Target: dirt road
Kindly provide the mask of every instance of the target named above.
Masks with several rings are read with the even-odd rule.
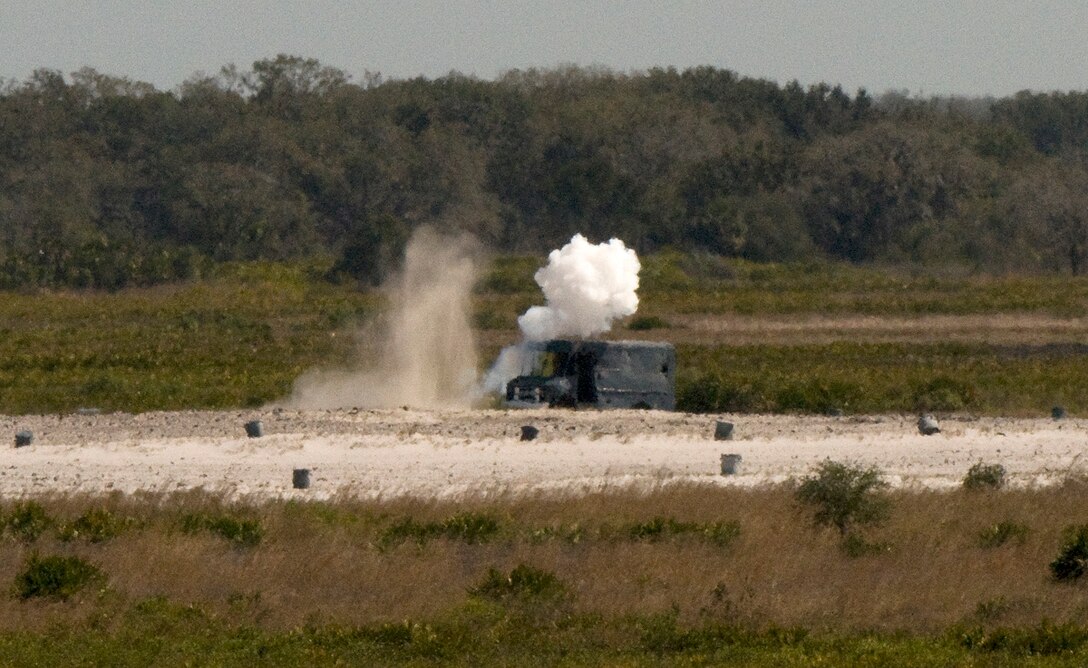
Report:
[[[16,431],[33,431],[33,445],[17,448],[7,445],[0,460],[0,495],[8,498],[49,492],[168,491],[202,488],[238,495],[326,498],[339,493],[363,497],[419,496],[438,497],[553,490],[575,493],[615,486],[694,481],[716,484],[757,485],[803,475],[824,458],[880,465],[893,485],[944,488],[958,485],[969,466],[979,461],[1004,464],[1015,485],[1047,485],[1082,470],[1088,420],[944,418],[940,435],[921,436],[910,416],[814,417],[770,416],[711,416],[635,411],[485,411],[425,412],[412,410],[303,412],[282,411],[210,412],[0,417],[0,433],[8,434],[12,445]],[[737,475],[721,476],[720,454],[739,453],[743,459]],[[717,418],[735,423],[735,441],[716,441],[712,436]],[[292,490],[292,469],[311,468],[311,489]],[[265,436],[247,439],[242,424],[261,419]],[[521,425],[536,425],[540,434],[534,441],[520,441]]]

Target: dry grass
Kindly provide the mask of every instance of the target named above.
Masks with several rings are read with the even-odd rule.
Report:
[[[170,497],[42,498],[49,515],[64,522],[94,505],[139,518],[143,525],[102,543],[63,542],[51,531],[29,546],[8,537],[0,544],[0,582],[12,583],[28,553],[78,555],[102,568],[109,583],[68,602],[0,600],[0,630],[36,630],[120,611],[154,596],[210,610],[236,622],[280,630],[310,623],[362,624],[433,617],[462,604],[490,566],[505,572],[522,563],[555,573],[569,588],[571,612],[614,616],[679,611],[680,620],[787,626],[845,632],[872,629],[934,633],[955,624],[1019,626],[1048,621],[1088,623],[1088,586],[1057,583],[1049,577],[1047,565],[1056,555],[1063,528],[1088,517],[1088,485],[1072,481],[1057,488],[976,493],[913,491],[894,492],[891,519],[866,535],[869,540],[888,543],[888,550],[856,559],[845,555],[834,532],[814,529],[788,487],[757,489],[670,487],[644,494],[618,491],[575,498],[504,499],[461,503],[384,502],[268,503],[245,507],[223,507],[217,500],[197,494]],[[378,534],[399,517],[438,521],[460,512],[485,512],[501,520],[496,539],[476,544],[444,538],[381,547]],[[655,542],[632,539],[623,528],[658,516],[697,523],[736,519],[742,529],[739,539],[724,548],[690,535],[667,536]],[[266,533],[258,546],[242,549],[211,533],[184,534],[177,526],[184,513],[212,511],[260,519]],[[1003,520],[1028,526],[1026,538],[993,548],[981,547],[979,533]]]

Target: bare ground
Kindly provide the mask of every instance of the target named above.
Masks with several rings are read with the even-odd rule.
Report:
[[[940,435],[919,435],[914,416],[807,417],[752,415],[700,415],[638,411],[418,411],[414,410],[302,412],[271,410],[254,411],[0,417],[0,435],[32,430],[33,445],[17,448],[8,445],[0,462],[0,497],[72,492],[171,491],[200,488],[236,496],[326,498],[338,495],[366,498],[402,497],[445,498],[551,490],[579,494],[607,489],[685,481],[748,486],[779,482],[804,474],[825,458],[878,465],[896,487],[946,488],[958,485],[972,463],[1003,463],[1014,486],[1046,485],[1080,473],[1088,421],[1075,419],[944,418]],[[294,468],[311,468],[312,486],[307,490],[293,490],[291,483]],[[743,460],[737,475],[721,475],[720,455],[739,454]],[[714,428],[717,419],[735,423],[735,440],[715,441]],[[257,419],[263,421],[264,437],[246,438],[242,424]],[[534,441],[520,441],[522,425],[536,425],[540,434]]]

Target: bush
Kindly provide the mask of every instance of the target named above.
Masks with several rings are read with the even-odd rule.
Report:
[[[479,330],[501,330],[512,329],[516,327],[516,321],[512,315],[508,313],[502,312],[489,308],[474,311],[472,319],[473,327]]]
[[[796,499],[802,504],[815,507],[814,522],[820,526],[834,527],[845,537],[854,525],[876,523],[886,518],[891,504],[881,492],[889,486],[882,479],[882,472],[875,467],[867,468],[826,460],[817,467],[813,474],[803,479],[796,491]]]
[[[562,581],[553,573],[524,564],[519,564],[507,576],[493,568],[489,568],[483,580],[469,591],[471,595],[494,600],[501,600],[513,598],[558,598],[565,594],[566,588]]]
[[[630,539],[651,542],[656,542],[669,533],[680,533],[686,530],[687,526],[674,520],[657,517],[646,522],[638,523],[632,525],[627,528],[625,532]]]
[[[1080,650],[1088,644],[1088,630],[1077,624],[1060,624],[1044,621],[1035,627],[958,630],[957,634],[960,645],[971,650],[987,652],[1001,652],[1007,655],[1042,656],[1053,656],[1072,653]]]
[[[1006,469],[1000,464],[985,464],[980,461],[971,467],[963,480],[963,489],[972,490],[999,489],[1005,485]]]
[[[379,546],[384,548],[411,539],[422,545],[432,535],[428,525],[419,522],[409,517],[398,520],[383,530],[379,535],[377,541]]]
[[[694,378],[684,375],[677,382],[677,398],[676,407],[678,411],[694,413],[707,413],[719,410],[722,387],[722,380],[716,374],[704,374]]]
[[[498,521],[490,515],[474,513],[459,513],[448,518],[440,524],[439,533],[442,537],[461,540],[470,544],[475,543],[486,542],[499,532],[500,526]]]
[[[421,545],[432,538],[444,538],[463,541],[471,544],[486,542],[495,536],[500,531],[500,525],[497,519],[487,514],[471,513],[466,512],[454,515],[440,522],[418,522],[410,517],[400,519],[382,531],[378,538],[378,546],[385,547],[411,539]]]
[[[740,524],[735,521],[723,521],[701,526],[701,533],[703,539],[712,544],[721,547],[728,545],[735,541],[740,535],[741,531]]]
[[[946,376],[938,376],[932,380],[920,385],[915,388],[913,402],[915,411],[921,412],[934,411],[952,411],[961,410],[969,407],[975,402],[976,392],[971,384]]]
[[[196,533],[200,531],[206,531],[216,534],[238,547],[252,547],[258,545],[263,537],[263,529],[259,521],[254,519],[240,519],[225,515],[214,516],[203,514],[192,514],[182,517],[181,528],[185,533]]]
[[[669,328],[670,324],[662,318],[657,316],[642,316],[633,319],[627,326],[627,329],[634,331],[644,331],[658,329]]]
[[[97,567],[78,557],[53,556],[41,557],[35,554],[28,556],[24,570],[15,577],[15,595],[22,600],[38,597],[46,597],[66,600],[88,584],[102,578],[102,574]]]
[[[813,380],[809,382],[789,385],[779,391],[776,396],[776,402],[779,410],[790,412],[803,412],[821,414],[840,414],[859,404],[864,394],[860,386],[851,382],[832,380]]]
[[[723,521],[707,524],[703,524],[691,522],[681,522],[671,518],[656,517],[648,521],[634,524],[626,527],[622,532],[631,540],[651,542],[657,542],[668,536],[691,535],[696,536],[715,545],[723,547],[733,542],[740,535],[740,525],[734,521]]]
[[[128,518],[120,518],[104,508],[98,508],[89,510],[72,522],[61,527],[58,532],[58,536],[65,541],[69,541],[79,539],[94,543],[101,542],[117,536],[133,522]]]
[[[1027,526],[1007,521],[1003,521],[992,525],[981,531],[978,536],[979,546],[985,548],[995,548],[1005,544],[1010,541],[1014,541],[1018,544],[1023,544],[1029,531]]]
[[[646,617],[638,622],[638,627],[641,643],[644,649],[659,654],[668,654],[689,651],[697,647],[699,639],[695,634],[681,627],[677,622],[677,614],[675,610]]]
[[[12,511],[3,516],[3,529],[18,539],[25,542],[33,542],[52,525],[53,521],[47,514],[45,510],[39,503],[32,501],[18,502],[13,506]]]
[[[859,535],[855,534],[851,534],[844,537],[841,546],[845,554],[851,558],[857,558],[879,554],[890,551],[891,547],[888,543],[870,541]]]
[[[1059,551],[1057,558],[1049,564],[1050,571],[1055,579],[1063,581],[1077,579],[1084,575],[1088,561],[1088,525],[1081,525],[1067,528],[1065,539]]]

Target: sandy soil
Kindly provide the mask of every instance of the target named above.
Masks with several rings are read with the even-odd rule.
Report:
[[[237,495],[325,498],[341,493],[361,497],[442,497],[550,490],[578,493],[610,487],[692,481],[714,484],[757,485],[803,475],[824,458],[880,465],[893,485],[943,488],[958,485],[969,466],[981,460],[1005,465],[1013,485],[1042,485],[1058,481],[1071,472],[1081,472],[1088,420],[944,418],[940,435],[920,436],[913,416],[815,417],[763,416],[710,416],[638,411],[484,411],[428,412],[410,410],[302,412],[254,411],[0,417],[0,432],[11,438],[0,457],[0,497],[56,492],[167,491],[201,488]],[[722,476],[720,455],[736,453],[744,458],[737,475]],[[290,485],[294,468],[311,468],[311,489],[295,491]],[[735,423],[735,440],[717,442],[713,436],[717,418]],[[242,424],[255,418],[263,421],[264,437],[246,438]],[[14,433],[26,429],[34,433],[33,445],[14,448]],[[536,425],[540,436],[529,442],[520,441],[521,425]]]

